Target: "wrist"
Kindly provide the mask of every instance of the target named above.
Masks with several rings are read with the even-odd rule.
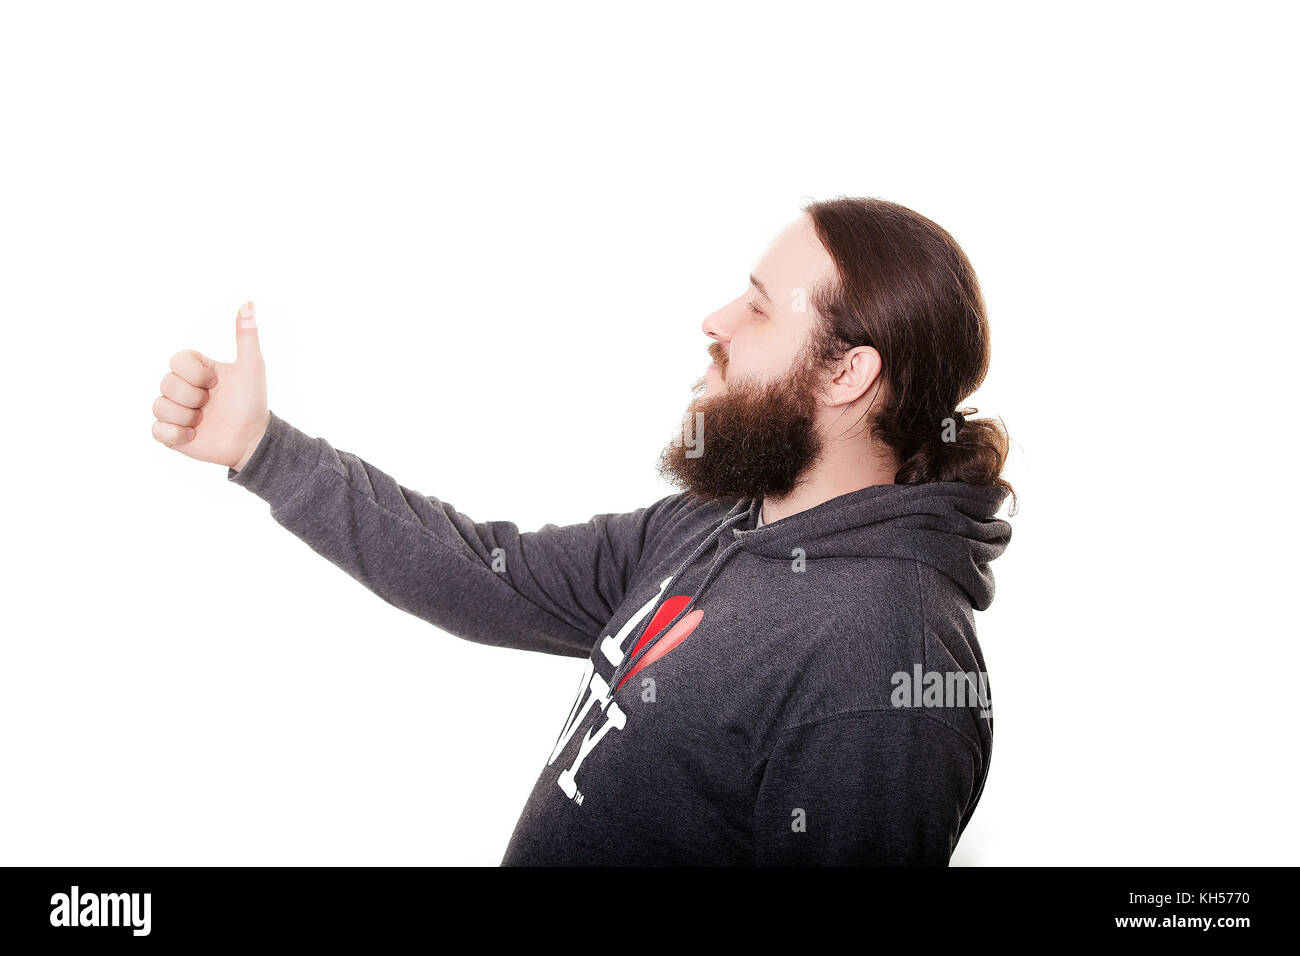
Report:
[[[247,443],[240,457],[231,467],[237,472],[241,471],[255,452],[266,432],[269,422],[269,415],[263,419],[262,424]]]

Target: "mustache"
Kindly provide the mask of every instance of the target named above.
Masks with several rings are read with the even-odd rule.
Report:
[[[727,362],[727,356],[725,348],[720,342],[714,341],[708,348],[708,353],[713,361],[718,365],[721,370],[725,371]]]

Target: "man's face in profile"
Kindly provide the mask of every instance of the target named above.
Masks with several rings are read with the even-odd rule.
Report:
[[[713,340],[708,350],[713,362],[692,388],[696,394],[686,412],[680,436],[662,450],[658,470],[667,481],[705,500],[783,496],[789,493],[816,460],[821,447],[819,387],[822,373],[809,349],[809,333],[818,318],[809,301],[816,286],[835,280],[834,264],[817,237],[810,218],[805,214],[789,224],[776,236],[752,272],[747,291],[704,319],[702,330]]]

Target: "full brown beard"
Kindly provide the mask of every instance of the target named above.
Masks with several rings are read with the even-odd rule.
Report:
[[[786,497],[798,484],[821,453],[821,440],[816,429],[818,370],[809,350],[804,351],[784,378],[776,381],[727,380],[725,391],[708,398],[702,394],[705,378],[696,382],[692,390],[701,393],[691,401],[684,416],[681,436],[663,448],[657,466],[658,473],[668,482],[702,501]],[[703,413],[701,430],[696,428],[696,412]],[[686,455],[699,450],[703,452],[694,458]],[[687,446],[691,440],[699,443],[694,449]]]

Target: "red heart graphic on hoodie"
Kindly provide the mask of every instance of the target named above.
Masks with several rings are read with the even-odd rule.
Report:
[[[665,656],[693,632],[704,614],[700,608],[686,615],[666,634],[655,643],[618,683],[616,690],[645,666]],[[643,647],[674,617],[690,602],[691,597],[678,595],[665,600],[652,618],[644,633],[631,650],[632,657]]]

